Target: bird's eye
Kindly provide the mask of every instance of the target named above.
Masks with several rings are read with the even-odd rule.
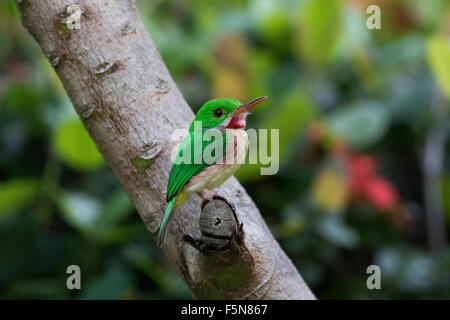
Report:
[[[219,118],[221,117],[223,113],[222,110],[223,109],[215,109],[213,112],[214,117]]]

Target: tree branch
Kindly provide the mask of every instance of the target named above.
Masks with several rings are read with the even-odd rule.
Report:
[[[39,44],[60,78],[76,110],[92,138],[139,213],[149,232],[156,233],[165,208],[165,189],[171,166],[170,156],[175,143],[170,138],[175,128],[187,128],[194,116],[180,93],[143,25],[134,1],[124,0],[55,0],[51,1],[17,0],[22,22]],[[199,240],[200,232],[197,218],[200,210],[199,199],[192,199],[176,212],[164,249],[166,255],[174,268],[187,284],[195,297],[201,298],[306,299],[315,298],[289,259],[273,237],[255,205],[234,177],[218,189],[219,194],[236,204],[237,216],[244,226],[246,236],[243,244],[236,247],[239,253],[233,262],[224,263],[234,250],[216,251],[212,256],[206,256],[183,240],[183,235],[190,234]],[[71,18],[76,5],[81,11],[80,29],[76,29]]]

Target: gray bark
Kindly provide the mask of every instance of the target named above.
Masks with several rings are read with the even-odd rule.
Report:
[[[171,166],[171,152],[176,142],[170,139],[175,128],[187,128],[192,120],[194,115],[177,88],[153,42],[145,29],[133,0],[52,0],[16,0],[22,22],[39,44],[61,80],[76,110],[92,138],[139,213],[148,230],[153,234],[157,232],[165,207],[165,190]],[[262,299],[315,299],[295,267],[273,237],[252,200],[235,178],[230,178],[217,192],[234,204],[239,221],[244,225],[245,238],[239,249],[239,259],[230,262],[220,257],[228,252],[205,255],[184,241],[183,236],[188,233],[200,239],[198,219],[200,212],[200,201],[195,196],[176,212],[163,250],[174,268],[197,298]],[[70,20],[71,10],[67,11],[68,5],[78,5],[82,12],[79,29],[73,29]]]

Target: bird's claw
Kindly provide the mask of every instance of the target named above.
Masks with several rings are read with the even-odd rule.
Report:
[[[243,223],[239,223],[236,231],[233,235],[236,242],[236,243],[241,244],[243,241],[244,236],[243,227]]]
[[[235,212],[235,208],[234,204],[230,203],[229,203],[227,199],[217,194],[215,194],[210,198],[204,198],[201,204],[201,208],[203,211],[204,206],[209,202],[215,200],[220,200],[226,202]]]
[[[187,234],[183,236],[183,240],[187,243],[191,245],[192,247],[205,254],[211,250],[205,242],[201,239],[194,239],[191,235]]]

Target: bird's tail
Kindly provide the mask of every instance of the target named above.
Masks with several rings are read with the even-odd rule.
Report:
[[[170,222],[172,215],[172,211],[175,201],[176,197],[174,197],[168,204],[165,211],[160,227],[157,239],[157,243],[158,247],[161,247],[165,240],[167,231],[170,224]]]

